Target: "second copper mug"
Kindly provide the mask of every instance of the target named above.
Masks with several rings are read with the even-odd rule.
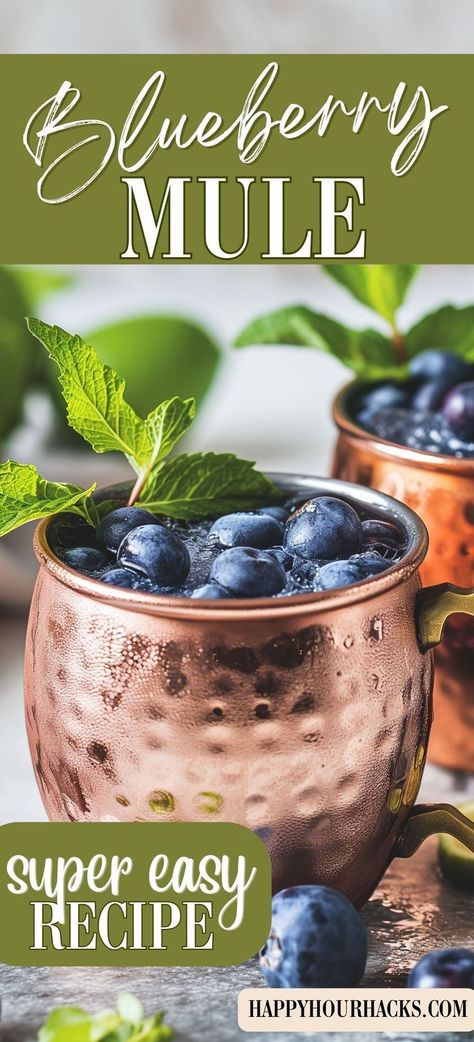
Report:
[[[48,521],[39,524],[34,541],[40,569],[31,609],[26,650],[25,687],[28,734],[35,773],[50,820],[149,821],[232,821],[256,830],[270,848],[275,889],[317,881],[340,889],[358,904],[368,897],[394,856],[411,854],[425,835],[435,831],[452,832],[474,851],[474,825],[451,807],[413,807],[423,772],[432,715],[432,646],[440,641],[445,618],[458,608],[474,613],[474,595],[441,587],[420,591],[419,570],[427,549],[426,527],[410,509],[380,493],[338,481],[274,474],[284,494],[340,496],[367,515],[389,519],[399,526],[407,548],[402,561],[377,577],[347,588],[276,599],[201,601],[154,595],[104,585],[69,569],[57,559],[48,544]]]
[[[334,417],[339,431],[333,466],[335,477],[371,486],[403,501],[419,514],[427,525],[429,536],[429,549],[421,568],[422,581],[427,584],[447,581],[463,586],[474,584],[474,461],[419,451],[382,440],[363,429],[351,418],[360,385],[353,383],[342,390],[334,405]],[[440,765],[474,772],[474,620],[456,614],[448,622],[442,643],[435,653],[434,722],[430,745],[430,757]]]

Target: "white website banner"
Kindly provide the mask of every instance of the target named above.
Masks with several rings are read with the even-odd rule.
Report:
[[[416,1031],[445,1033],[449,1031],[469,1032],[474,1030],[474,989],[369,989],[365,988],[343,989],[261,989],[241,990],[238,999],[238,1022],[241,1029],[248,1032],[313,1032],[317,1031],[376,1032]]]

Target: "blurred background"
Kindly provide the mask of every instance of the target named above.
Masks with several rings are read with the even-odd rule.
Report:
[[[470,52],[474,34],[474,8],[471,0],[398,0],[293,0],[188,0],[78,0],[1,0],[2,18],[2,51],[7,52],[172,52],[302,52],[333,53]]]

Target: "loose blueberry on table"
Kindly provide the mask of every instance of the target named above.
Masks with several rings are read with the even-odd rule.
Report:
[[[274,896],[272,903],[272,925],[270,935],[260,954],[260,967],[269,987],[308,988],[356,987],[364,974],[367,956],[367,941],[365,928],[356,909],[345,896],[329,888],[318,885],[304,885],[285,889]]]
[[[427,988],[474,988],[474,952],[467,949],[457,949],[453,948],[434,951],[426,955],[419,961],[411,972],[408,981],[408,987]]]
[[[355,418],[359,424],[382,439],[415,449],[460,458],[474,458],[474,366],[450,351],[430,348],[414,356],[408,365],[408,377],[404,382],[385,381],[367,389],[355,404]]]
[[[209,600],[239,598],[276,597],[329,590],[367,580],[380,574],[399,560],[404,550],[402,533],[394,523],[379,518],[363,516],[344,500],[331,496],[320,496],[306,501],[229,514],[212,521],[176,521],[133,506],[116,507],[103,517],[95,531],[71,515],[58,515],[49,526],[49,542],[56,555],[69,567],[107,585],[146,592]]]

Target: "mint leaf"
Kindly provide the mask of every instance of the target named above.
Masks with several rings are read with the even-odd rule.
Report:
[[[413,326],[404,336],[407,352],[410,357],[428,348],[437,347],[455,352],[468,361],[474,361],[474,306],[459,308],[451,305],[447,305],[434,312],[426,315]]]
[[[155,410],[148,415],[145,422],[150,442],[153,447],[152,453],[147,468],[151,470],[154,464],[168,455],[193,422],[196,412],[196,404],[194,399],[181,400],[178,396],[159,404]]]
[[[177,456],[168,460],[152,472],[141,493],[138,502],[151,511],[179,519],[199,519],[205,517],[212,517],[235,510],[261,507],[263,502],[281,499],[281,493],[266,476],[255,470],[253,462],[239,459],[231,453],[218,454],[208,452]]]
[[[40,519],[64,511],[76,513],[85,518],[89,523],[94,524],[96,517],[95,508],[90,498],[95,485],[86,490],[74,485],[50,482],[41,477],[34,465],[24,465],[9,461],[0,466],[0,537],[27,522]]]
[[[90,1027],[90,1016],[80,1009],[73,1007],[61,1007],[52,1011],[38,1034],[38,1042],[80,1042],[86,1037]]]
[[[121,1019],[114,1011],[105,1011],[94,1016],[91,1016],[81,1009],[73,1007],[59,1007],[50,1014],[45,1024],[38,1033],[38,1042],[103,1042],[120,1023]]]
[[[323,314],[304,306],[284,308],[256,319],[241,332],[235,342],[236,347],[265,344],[286,344],[318,349],[333,355],[363,379],[372,379],[391,375],[400,376],[403,372],[397,362],[396,348],[391,340],[374,329],[354,330]]]
[[[29,318],[28,328],[46,348],[50,356],[59,368],[59,378],[67,408],[67,415],[70,426],[90,443],[96,452],[119,451],[123,453],[137,473],[146,464],[151,452],[149,436],[144,422],[124,399],[125,383],[112,369],[101,362],[93,348],[88,345],[77,335],[70,334],[57,326],[47,324],[35,318]]]
[[[152,1017],[146,1019],[141,1026],[141,1028],[137,1033],[132,1035],[130,1042],[163,1042],[173,1037],[174,1032],[170,1026],[162,1024],[163,1014],[159,1013]]]
[[[384,264],[362,265],[323,265],[328,275],[347,289],[358,300],[385,318],[392,327],[396,326],[395,319],[396,311],[403,302],[409,287],[418,269],[418,265],[396,265]]]
[[[123,992],[118,995],[117,1004],[117,1008],[118,1012],[123,1019],[134,1024],[139,1024],[143,1021],[144,1013],[143,1005],[138,998],[132,994],[127,992]]]

